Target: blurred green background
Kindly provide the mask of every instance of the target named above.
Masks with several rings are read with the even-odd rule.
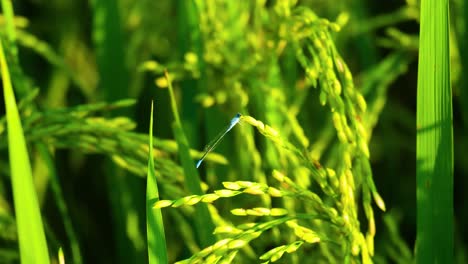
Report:
[[[300,1],[280,1],[180,0],[60,1],[13,1],[20,64],[28,86],[39,90],[38,96],[28,100],[28,93],[15,90],[18,101],[37,105],[36,111],[23,107],[25,134],[29,143],[46,142],[53,157],[53,163],[78,247],[83,263],[145,263],[147,255],[145,225],[145,153],[141,154],[139,144],[147,143],[151,99],[155,102],[154,123],[157,152],[155,158],[158,175],[163,175],[162,199],[174,199],[188,195],[181,187],[182,175],[171,126],[173,118],[164,70],[168,70],[172,78],[184,130],[192,149],[200,151],[229,121],[237,112],[255,117],[278,130],[295,145],[304,145],[312,157],[328,167],[336,165],[337,141],[329,108],[320,104],[322,94],[307,77],[308,73],[297,58],[296,47],[287,34],[293,32],[287,19],[291,10],[305,8],[341,27],[339,31],[330,33],[337,51],[352,73],[355,87],[367,100],[369,116],[365,118],[368,126],[370,157],[374,182],[386,205],[385,214],[374,206],[376,223],[375,262],[382,263],[411,261],[416,235],[416,102],[419,13],[418,1],[371,1],[367,0],[335,1],[304,0]],[[464,263],[468,231],[464,224],[468,219],[464,208],[467,166],[466,162],[468,111],[467,106],[466,51],[467,5],[461,0],[455,0],[451,3],[451,75],[454,99],[455,185],[455,242],[457,263]],[[259,180],[267,178],[271,171],[285,165],[283,154],[272,149],[272,144],[241,123],[242,128],[227,135],[214,154],[203,163],[199,171],[209,190],[219,189],[224,180]],[[54,255],[60,245],[64,248],[68,263],[74,263],[70,235],[52,190],[50,168],[31,144],[30,150],[34,179],[44,220],[49,249]],[[0,263],[18,263],[19,259],[9,168],[6,133],[4,127],[0,133]],[[169,258],[174,261],[189,257],[195,249],[188,243],[181,243],[182,233],[191,231],[189,214],[172,214],[165,208],[166,231]],[[136,99],[135,104],[128,107],[98,106],[95,110],[73,106],[113,102],[127,98]],[[218,203],[219,215],[228,212],[234,202]],[[5,17],[0,15],[0,34],[6,36]],[[4,116],[4,102],[0,100],[0,116]],[[311,61],[319,59],[318,54],[310,54]],[[359,208],[359,219],[364,219],[364,211]],[[44,114],[36,119],[31,111]],[[112,119],[122,115],[129,119]],[[253,203],[246,198],[243,205]]]

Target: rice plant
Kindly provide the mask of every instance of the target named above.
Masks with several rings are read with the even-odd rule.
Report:
[[[459,0],[447,1],[428,0],[404,2],[288,0],[214,0],[69,1],[3,1],[0,22],[0,55],[3,98],[0,110],[0,263],[394,263],[465,263],[466,212],[462,208],[466,180],[461,177],[468,169],[463,155],[466,148],[465,65],[466,4]]]

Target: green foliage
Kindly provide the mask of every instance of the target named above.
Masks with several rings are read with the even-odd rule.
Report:
[[[453,155],[452,92],[450,80],[449,18],[449,1],[427,1],[422,3],[421,10],[421,23],[418,80],[417,123],[417,207],[418,211],[417,224],[416,261],[422,263],[453,262],[453,213]]]
[[[12,209],[11,184],[14,174],[6,150],[19,149],[8,137],[24,135],[43,222],[51,261],[70,263],[126,263],[130,262],[189,263],[329,263],[414,263],[416,168],[428,170],[416,161],[415,64],[419,48],[426,51],[425,58],[435,59],[438,53],[420,44],[416,28],[424,19],[417,1],[379,3],[370,1],[265,0],[245,1],[219,0],[192,0],[90,1],[89,6],[78,1],[38,3],[23,0],[14,2],[18,14],[14,15],[10,1],[2,1],[4,14],[0,16],[0,33],[24,132],[12,134],[7,128],[11,124],[0,108],[0,263],[18,263],[23,250],[18,248],[19,214]],[[450,44],[450,73],[444,80],[453,82],[455,109],[460,109],[460,117],[454,116],[455,163],[459,173],[467,172],[468,168],[461,155],[468,144],[458,123],[466,117],[464,80],[466,17],[463,13],[467,6],[463,1],[455,0],[449,27],[456,29],[444,39],[447,49]],[[224,136],[215,153],[209,153],[198,171],[195,166],[204,144],[212,140],[235,113],[242,113],[239,123]],[[463,264],[465,226],[456,224],[466,222],[468,215],[464,210],[455,210],[455,226],[460,234],[455,243],[457,261]],[[441,79],[430,73],[431,63],[420,62],[419,89]],[[418,95],[418,105],[426,107],[422,113],[437,113],[437,106],[421,103],[423,96]],[[418,247],[440,239],[427,240],[418,236]],[[156,111],[147,112],[154,99]],[[466,186],[466,180],[459,176],[461,188]],[[438,156],[447,158],[452,154],[448,151]],[[433,190],[446,186],[439,181]],[[431,228],[435,233],[443,230],[439,226]],[[34,8],[34,16],[29,15],[28,8]]]
[[[168,73],[165,72],[166,81],[168,82],[168,88],[170,95],[172,111],[174,116],[174,120],[172,127],[175,139],[178,145],[179,156],[184,170],[184,181],[186,184],[188,191],[195,194],[202,194],[202,184],[197,170],[193,165],[193,161],[190,155],[190,151],[187,138],[184,133],[179,115],[171,81]],[[196,207],[195,223],[196,233],[200,240],[200,245],[207,245],[213,242],[214,238],[212,234],[214,227],[207,207],[203,205]]]
[[[149,151],[148,164],[147,186],[146,197],[147,232],[148,248],[148,255],[149,263],[153,264],[158,263],[168,263],[167,254],[167,249],[162,215],[161,210],[157,208],[153,208],[153,202],[159,200],[159,194],[156,175],[154,167],[154,156],[153,151]],[[153,149],[153,103],[151,106],[151,112],[149,136],[149,145],[150,149]]]
[[[6,116],[8,133],[9,153],[9,159],[11,166],[11,177],[15,208],[21,259],[22,263],[50,263],[41,215],[38,201],[34,187],[31,168],[26,143],[14,94],[10,78],[9,68],[7,64],[3,47],[3,39],[0,42],[0,63],[3,86],[3,90],[6,109]],[[5,3],[3,6],[5,10]]]

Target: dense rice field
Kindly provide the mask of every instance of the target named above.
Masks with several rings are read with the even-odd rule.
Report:
[[[468,51],[468,4],[461,0],[382,1],[254,0],[198,0],[80,1],[0,0],[0,61],[2,93],[0,101],[0,263],[406,263],[467,263],[466,246],[468,236],[466,202],[468,164],[465,152],[468,146]]]

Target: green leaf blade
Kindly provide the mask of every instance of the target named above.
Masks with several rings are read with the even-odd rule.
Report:
[[[418,82],[417,117],[417,232],[416,255],[417,263],[453,263],[453,152],[452,109],[452,95],[450,79],[449,23],[449,4],[447,0],[429,0],[421,2],[421,19]]]
[[[201,187],[201,181],[193,159],[191,157],[187,138],[183,130],[179,115],[171,81],[170,80],[169,75],[166,71],[166,79],[168,82],[168,88],[170,96],[172,110],[173,112],[175,121],[172,125],[173,132],[179,149],[179,155],[185,175],[185,182],[188,190],[193,194],[200,195],[204,193]],[[204,204],[196,204],[195,219],[195,224],[197,228],[197,234],[200,239],[201,246],[207,246],[215,242],[215,238],[212,234],[215,227],[209,212],[208,207]]]
[[[21,260],[22,263],[49,263],[49,256],[38,200],[33,181],[32,172],[22,126],[10,78],[10,75],[3,48],[3,43],[0,43],[0,60],[6,110],[8,136],[9,154],[11,170],[11,176],[13,193],[17,225]]]
[[[167,250],[164,228],[162,214],[160,208],[153,208],[153,206],[159,199],[159,194],[154,166],[153,141],[153,102],[151,108],[151,112],[149,134],[149,153],[147,175],[146,209],[147,217],[147,232],[148,252],[149,264],[162,264],[168,263]]]

